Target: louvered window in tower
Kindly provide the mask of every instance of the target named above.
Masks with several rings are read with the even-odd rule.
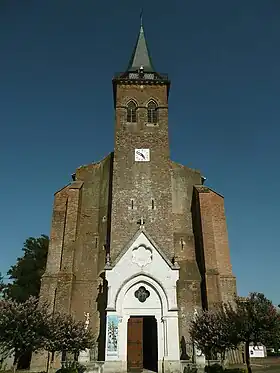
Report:
[[[130,101],[127,106],[127,122],[133,123],[131,122],[136,122],[136,108],[137,110],[136,104],[132,101]]]
[[[158,110],[157,106],[155,102],[151,101],[148,105],[148,123],[150,123],[157,124],[158,120]]]

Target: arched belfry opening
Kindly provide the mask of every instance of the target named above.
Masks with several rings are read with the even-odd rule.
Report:
[[[127,106],[126,121],[129,123],[133,123],[137,122],[137,116],[136,109],[137,111],[137,106],[135,102],[131,100],[131,101],[128,102]]]
[[[158,123],[158,107],[156,103],[153,100],[148,103],[147,110],[148,123],[157,125],[156,124]]]

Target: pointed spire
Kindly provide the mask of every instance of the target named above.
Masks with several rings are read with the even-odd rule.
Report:
[[[148,48],[145,37],[143,23],[143,9],[141,10],[140,19],[140,29],[137,41],[133,52],[128,66],[127,71],[137,71],[142,67],[146,72],[150,72],[155,71],[152,63]]]

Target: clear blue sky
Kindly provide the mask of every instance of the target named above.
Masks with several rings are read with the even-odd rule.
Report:
[[[0,0],[0,145],[1,157],[0,230],[0,271],[5,273],[21,254],[22,245],[27,237],[49,233],[54,192],[69,182],[75,169],[81,165],[100,160],[113,149],[114,119],[111,79],[115,72],[125,70],[139,30],[139,16],[141,4],[144,8],[144,26],[154,65],[159,71],[169,73],[172,83],[170,98],[170,129],[171,151],[173,160],[200,170],[207,178],[207,184],[225,196],[225,202],[233,269],[238,281],[239,294],[245,295],[250,291],[264,292],[275,304],[280,303],[279,278],[280,249],[279,188],[280,178],[279,165],[280,111],[280,0],[243,0],[147,1],[109,0],[105,1],[83,0]]]

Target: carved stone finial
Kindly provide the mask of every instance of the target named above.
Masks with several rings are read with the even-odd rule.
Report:
[[[178,266],[177,257],[174,252],[174,255],[172,259],[171,260],[171,261],[174,266]]]
[[[137,221],[137,225],[138,223],[140,227],[142,230],[144,227],[145,222],[143,217],[142,217]]]
[[[111,261],[110,254],[109,251],[106,255],[106,265],[110,266],[111,265]]]

